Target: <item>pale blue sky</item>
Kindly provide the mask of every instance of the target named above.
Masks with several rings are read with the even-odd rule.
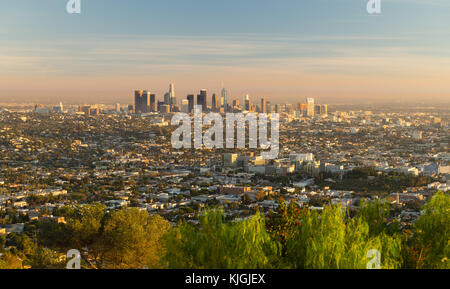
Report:
[[[161,96],[171,81],[175,83],[180,96],[204,88],[217,92],[222,80],[239,99],[244,93],[271,98],[284,97],[288,100],[309,96],[333,100],[347,97],[388,98],[394,95],[409,98],[428,96],[443,99],[450,97],[450,87],[443,79],[450,77],[450,0],[382,0],[382,14],[377,16],[366,14],[366,0],[227,0],[82,0],[82,15],[68,15],[65,10],[66,0],[0,0],[0,101],[20,99],[31,92],[37,100],[54,101],[74,97],[125,102],[131,97],[127,94],[135,88],[151,89]],[[24,79],[28,85],[18,86]]]

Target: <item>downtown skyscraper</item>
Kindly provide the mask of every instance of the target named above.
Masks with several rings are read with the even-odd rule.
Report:
[[[244,110],[249,111],[251,110],[251,103],[249,95],[248,94],[245,96],[244,103]]]
[[[194,100],[194,96],[195,95],[191,94],[187,96],[188,104],[188,112],[191,113],[193,111],[195,102]]]
[[[146,113],[150,112],[151,108],[150,102],[151,98],[151,93],[145,90],[136,90],[135,93],[135,113]]]
[[[223,105],[225,113],[226,112],[228,111],[228,102],[227,104],[228,93],[226,89],[224,87],[221,92],[221,96],[223,100]]]
[[[263,113],[267,113],[267,103],[265,98],[263,96],[261,99],[261,105],[260,112]]]
[[[155,94],[151,94],[150,97],[150,110],[151,112],[155,112],[157,111],[156,96]]]
[[[208,107],[207,106],[207,91],[204,89],[203,88],[198,96],[197,94],[197,105],[201,105],[203,110],[203,111],[207,111]]]
[[[307,98],[307,116],[310,117],[314,117],[315,113],[315,102],[314,98]]]
[[[169,86],[169,103],[170,101],[169,105],[177,105],[177,100],[175,94],[175,88],[173,83],[172,82]]]
[[[212,110],[214,111],[218,111],[219,109],[219,102],[217,98],[217,96],[214,92],[212,95]]]

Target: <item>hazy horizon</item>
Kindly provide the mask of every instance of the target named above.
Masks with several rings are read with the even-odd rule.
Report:
[[[180,0],[158,1],[82,0],[82,13],[78,15],[66,14],[66,0],[31,1],[17,0],[0,2],[0,103],[55,103],[61,101],[67,103],[132,103],[134,89],[147,89],[162,99],[170,83],[175,83],[177,98],[182,100],[188,94],[197,94],[201,88],[219,94],[223,83],[230,93],[229,99],[241,99],[248,93],[254,100],[264,97],[274,103],[296,103],[312,96],[320,103],[359,102],[425,102],[447,103],[450,98],[450,18],[450,3],[438,0],[428,1],[382,0],[382,14],[378,16],[368,15],[365,9],[367,0],[317,1],[285,0],[282,4],[274,1],[212,1],[200,0],[189,2]]]

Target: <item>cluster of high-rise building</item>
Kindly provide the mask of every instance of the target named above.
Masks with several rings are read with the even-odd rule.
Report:
[[[195,104],[202,106],[203,110],[206,111],[210,110],[220,112],[227,112],[231,110],[227,103],[227,89],[222,89],[221,97],[220,100],[216,94],[212,94],[212,102],[210,107],[208,103],[208,92],[204,89],[200,90],[200,93],[196,96],[192,94],[187,95],[186,99],[182,99],[179,103],[175,95],[175,89],[174,84],[170,84],[169,88],[169,92],[165,93],[163,101],[156,101],[156,96],[145,90],[135,90],[135,102],[133,111],[136,113],[142,113],[159,112],[163,113],[178,112],[184,112],[188,113],[193,111]]]
[[[193,112],[194,106],[197,105],[201,106],[204,112],[209,111],[222,113],[233,112],[240,112],[277,113],[293,113],[295,109],[289,104],[273,104],[264,97],[261,98],[260,104],[255,104],[251,102],[249,95],[245,95],[242,105],[239,99],[234,99],[229,102],[229,95],[227,89],[223,88],[219,97],[215,92],[211,96],[211,104],[208,103],[209,96],[206,89],[201,89],[198,95],[190,94],[184,99],[178,102],[176,97],[174,84],[170,84],[168,92],[164,94],[164,101],[156,101],[156,96],[145,90],[135,90],[135,96],[134,113],[145,113],[158,112],[163,113],[180,112],[189,113]],[[313,117],[319,115],[328,115],[328,106],[325,104],[316,104],[314,98],[307,98],[305,103],[298,103],[297,110],[302,115],[308,117]]]
[[[327,115],[328,113],[328,105],[326,104],[315,104],[315,99],[313,98],[307,98],[306,103],[299,103],[297,108],[304,116],[313,117],[317,115]]]
[[[152,94],[148,91],[144,90],[136,90],[135,93],[135,105],[134,109],[135,113],[143,113],[156,112],[156,95]]]

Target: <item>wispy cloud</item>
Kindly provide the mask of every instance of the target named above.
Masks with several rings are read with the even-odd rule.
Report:
[[[280,36],[256,34],[257,35],[209,36],[198,37],[176,36],[151,36],[147,37],[133,36],[119,36],[79,41],[44,42],[36,41],[25,43],[10,43],[0,48],[0,74],[32,74],[49,73],[71,75],[83,74],[100,75],[137,74],[152,70],[166,71],[172,69],[181,70],[208,67],[243,67],[268,68],[272,69],[278,65],[277,69],[283,69],[287,65],[293,69],[292,63],[302,64],[297,69],[305,71],[342,71],[351,72],[349,68],[354,67],[353,74],[361,73],[361,69],[373,67],[368,62],[382,62],[387,65],[384,69],[390,70],[389,64],[386,60],[410,58],[411,64],[415,59],[426,65],[425,58],[432,64],[442,58],[450,56],[446,47],[407,46],[404,42],[410,40],[406,37],[354,36],[312,36],[308,37]],[[360,64],[355,66],[355,62]]]

